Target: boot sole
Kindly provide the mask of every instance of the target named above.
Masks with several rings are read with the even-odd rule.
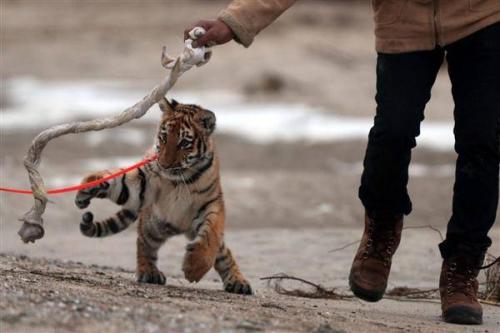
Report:
[[[443,313],[443,320],[448,323],[467,325],[482,325],[482,311],[479,311],[466,306],[461,305],[457,305],[449,308],[448,310]]]
[[[360,287],[355,283],[351,277],[350,275],[349,277],[349,285],[351,290],[355,296],[365,301],[370,302],[377,302],[381,300],[382,299],[385,292],[385,288],[383,291],[374,291],[365,289]]]

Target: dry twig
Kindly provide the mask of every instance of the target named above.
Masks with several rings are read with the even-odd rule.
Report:
[[[288,275],[284,273],[280,273],[272,276],[260,278],[260,280],[267,280],[269,283],[274,280],[274,290],[279,294],[299,297],[310,298],[333,299],[337,300],[353,298],[353,296],[341,294],[337,293],[335,288],[331,289],[327,289],[320,285],[304,279]],[[285,280],[290,280],[299,282],[307,285],[313,287],[313,291],[308,291],[300,289],[287,289],[281,284]]]
[[[440,230],[433,226],[429,224],[428,225],[416,226],[407,226],[402,228],[405,229],[429,229],[437,233],[440,237],[441,241],[444,241],[444,239],[443,235]]]
[[[500,263],[497,258],[489,254],[488,253],[486,262],[487,262],[485,273],[486,283],[485,282],[486,287],[483,293],[481,293],[481,297],[486,301],[495,303],[495,305],[500,306]]]
[[[431,225],[423,225],[421,226],[407,226],[402,228],[405,229],[429,229],[436,232],[440,237],[443,242],[444,238],[443,235],[440,230]],[[360,239],[355,241],[345,244],[342,246],[329,251],[327,252],[331,253],[340,251],[354,245],[358,244],[362,240]]]
[[[428,289],[411,288],[405,287],[395,287],[387,292],[386,294],[387,296],[398,297],[404,297],[414,299],[426,299],[433,298],[438,291],[439,289],[438,288]]]

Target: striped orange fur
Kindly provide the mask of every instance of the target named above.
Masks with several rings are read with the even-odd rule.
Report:
[[[95,221],[92,212],[83,213],[80,231],[88,237],[103,237],[121,232],[139,218],[137,245],[137,282],[145,283],[166,284],[165,275],[156,267],[158,251],[167,239],[173,236],[183,234],[189,239],[182,268],[186,279],[191,282],[198,282],[213,266],[220,275],[226,291],[243,294],[252,294],[251,286],[242,274],[231,253],[224,243],[225,210],[219,172],[219,163],[212,135],[215,128],[215,114],[196,105],[186,105],[164,99],[160,104],[163,115],[158,131],[155,148],[159,158],[155,161],[126,174],[122,177],[105,182],[98,186],[79,191],[76,196],[75,203],[81,209],[88,207],[92,198],[106,198],[122,206],[121,210],[111,217],[102,221]],[[87,176],[83,182],[100,179],[112,171],[100,171]]]

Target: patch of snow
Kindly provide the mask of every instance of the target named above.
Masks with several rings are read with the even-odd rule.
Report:
[[[246,101],[242,95],[217,90],[198,92],[174,92],[168,95],[182,102],[199,104],[216,112],[218,132],[239,136],[251,141],[264,144],[276,141],[295,142],[299,141],[316,142],[329,142],[343,140],[366,140],[373,122],[371,118],[340,116],[307,105],[278,103],[255,103]],[[148,93],[148,89],[143,89],[120,82],[92,81],[71,82],[59,81],[39,81],[28,77],[6,80],[6,92],[11,103],[0,111],[0,129],[4,131],[44,127],[81,119],[90,119],[114,116],[134,104]],[[440,150],[452,150],[454,142],[452,122],[434,122],[424,121],[421,127],[421,134],[417,140],[420,146]],[[156,123],[161,115],[156,105],[153,110],[137,121],[152,123]],[[118,135],[125,142],[130,142],[136,134]],[[88,139],[97,144],[105,139],[97,134]]]

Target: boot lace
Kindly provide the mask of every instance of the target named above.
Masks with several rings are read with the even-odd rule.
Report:
[[[396,237],[395,233],[392,229],[388,230],[382,228],[372,219],[370,219],[367,232],[368,238],[365,250],[363,254],[363,259],[374,258],[382,261],[384,266],[390,265],[392,257],[394,253],[395,249]]]
[[[446,274],[446,278],[447,282],[446,289],[448,295],[451,296],[456,293],[461,293],[469,297],[474,298],[475,296],[475,291],[474,284],[476,277],[476,272],[471,268],[465,266],[467,265],[458,265],[456,261],[452,261],[448,267]]]

